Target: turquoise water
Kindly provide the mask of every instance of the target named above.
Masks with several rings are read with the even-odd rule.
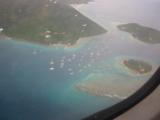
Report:
[[[79,119],[84,117],[101,109],[111,105],[116,102],[109,99],[92,96],[80,92],[75,89],[74,84],[80,80],[84,78],[90,73],[86,70],[79,74],[75,72],[77,68],[74,69],[74,75],[70,75],[68,69],[69,67],[73,69],[76,63],[65,63],[66,65],[63,69],[59,67],[59,61],[65,54],[66,58],[75,52],[66,52],[62,50],[56,50],[53,48],[49,48],[41,46],[34,45],[26,43],[20,43],[13,41],[5,41],[1,40],[0,47],[1,54],[0,55],[0,65],[1,63],[0,72],[1,79],[0,83],[1,85],[0,89],[1,103],[2,109],[4,105],[4,109],[0,111],[8,115],[2,115],[7,119],[14,119],[18,120],[23,119],[32,119],[36,120],[41,119],[52,119],[56,120],[69,119]],[[55,70],[51,71],[50,69],[50,61],[54,59],[54,64]],[[32,53],[36,49],[37,54]]]
[[[1,37],[1,31],[0,34],[0,106],[0,119],[5,120],[79,120],[92,114],[98,111],[109,107],[123,100],[116,97],[100,96],[82,91],[79,90],[75,87],[80,83],[84,83],[88,80],[94,79],[95,80],[101,79],[108,80],[110,84],[113,79],[119,81],[112,84],[115,89],[116,84],[121,82],[122,88],[117,88],[123,92],[123,85],[126,86],[131,82],[137,80],[146,82],[151,76],[160,64],[160,44],[151,45],[134,38],[129,34],[118,30],[117,25],[124,23],[136,23],[160,30],[158,15],[152,14],[148,14],[159,10],[159,8],[154,8],[157,4],[156,0],[152,2],[149,0],[141,2],[130,0],[126,0],[120,3],[116,1],[96,0],[94,2],[90,2],[87,4],[76,4],[70,5],[83,15],[108,31],[107,33],[99,35],[82,38],[79,36],[81,42],[72,46],[60,45],[48,46],[26,42],[22,42],[18,39],[14,38],[7,38]],[[143,60],[148,62],[153,66],[153,70],[150,74],[138,76],[132,74],[123,67],[120,63],[124,58],[131,58]],[[111,88],[108,94],[112,92]],[[129,6],[127,8],[123,6]],[[135,91],[137,90],[135,85]]]
[[[70,120],[80,119],[112,105],[120,101],[119,99],[115,98],[103,97],[97,96],[83,92],[77,90],[75,86],[82,81],[86,79],[88,75],[93,74],[101,73],[102,74],[108,74],[111,76],[105,79],[117,78],[121,78],[117,76],[122,76],[121,80],[122,79],[131,79],[136,78],[127,74],[123,70],[123,68],[117,68],[115,64],[119,62],[116,59],[120,51],[115,49],[112,53],[108,52],[108,46],[107,51],[103,44],[103,40],[99,42],[94,41],[89,44],[89,43],[82,46],[78,49],[68,48],[67,50],[63,48],[42,46],[23,42],[17,42],[13,40],[1,40],[0,43],[0,66],[0,75],[1,79],[0,84],[1,85],[0,90],[1,101],[0,103],[2,107],[1,112],[4,113],[2,117],[6,119],[20,120],[23,119],[25,120],[30,119],[38,120],[48,119],[61,120],[66,118]],[[149,76],[137,78],[140,80],[148,79]],[[98,53],[99,50],[101,54],[97,57],[96,53]],[[64,62],[63,68],[59,65]],[[155,59],[155,63],[158,64],[158,60]],[[127,55],[126,50],[123,54]],[[49,69],[54,67],[54,70]],[[92,57],[92,51],[94,54]],[[80,63],[80,66],[77,65]]]

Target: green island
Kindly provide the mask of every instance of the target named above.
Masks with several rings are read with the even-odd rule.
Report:
[[[123,60],[123,65],[130,70],[135,73],[141,74],[145,74],[151,72],[152,70],[152,65],[149,64],[149,63],[139,60],[131,59],[127,59],[129,60]]]
[[[60,44],[68,44],[72,45],[76,43],[78,39],[82,38],[87,37],[103,34],[107,32],[104,28],[99,25],[82,14],[71,6],[71,4],[87,4],[93,0],[13,0],[6,0],[1,2],[0,7],[0,27],[1,31],[2,29],[4,30],[0,32],[0,36],[4,36],[12,38],[19,40],[36,43],[45,45]]]
[[[160,31],[155,29],[140,25],[136,23],[129,23],[127,24],[122,24],[117,26],[118,29],[125,32],[129,33],[135,38],[143,42],[151,44],[159,44],[160,42]]]

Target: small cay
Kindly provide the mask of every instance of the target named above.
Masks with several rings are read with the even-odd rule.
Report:
[[[131,59],[127,59],[129,60],[123,60],[123,65],[133,72],[136,73],[140,74],[144,74],[148,73],[152,71],[152,65],[149,64],[149,63],[139,60]]]

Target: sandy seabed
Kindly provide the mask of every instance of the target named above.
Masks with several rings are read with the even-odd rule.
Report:
[[[141,80],[131,79],[123,77],[117,76],[118,77],[112,76],[108,76],[101,74],[103,75],[97,74],[94,74],[90,75],[82,82],[76,85],[77,90],[79,90],[93,95],[107,97],[122,99],[124,99],[128,97],[134,93],[141,87],[143,86],[146,81],[147,80]]]

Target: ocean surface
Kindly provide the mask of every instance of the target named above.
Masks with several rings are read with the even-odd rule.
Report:
[[[121,87],[126,86],[131,81],[137,80],[146,82],[153,74],[160,64],[160,44],[152,44],[146,43],[134,38],[129,34],[121,31],[117,29],[117,25],[128,23],[135,23],[159,30],[160,30],[159,16],[160,8],[160,2],[157,0],[126,0],[122,1],[112,0],[95,0],[86,4],[72,4],[71,6],[88,18],[92,20],[107,30],[108,32],[104,34],[82,38],[80,38],[80,42],[72,46],[58,45],[50,46],[22,41],[18,39],[10,37],[11,38],[0,37],[0,119],[3,120],[79,120],[99,111],[109,107],[123,100],[123,99],[109,95],[113,90],[109,91],[107,96],[99,96],[78,90],[76,86],[80,83],[85,82],[89,78],[97,79],[104,78],[110,82],[114,79],[113,85],[113,89],[120,89],[123,93],[123,88],[115,88],[116,83],[115,80],[121,81]],[[143,60],[148,62],[153,66],[153,70],[150,74],[138,76],[129,73],[124,67],[120,65],[120,60],[126,58],[131,58]]]

